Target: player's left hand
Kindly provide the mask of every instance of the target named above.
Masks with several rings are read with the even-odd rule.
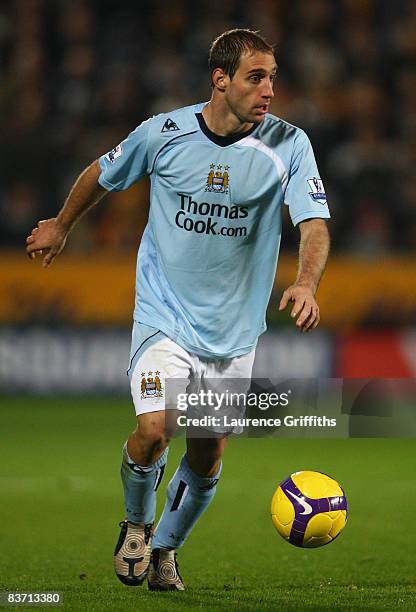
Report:
[[[279,305],[279,311],[283,311],[287,306],[289,302],[294,302],[291,312],[291,316],[296,319],[296,326],[303,332],[309,332],[316,328],[319,323],[320,319],[319,307],[316,301],[313,293],[310,287],[295,284],[288,287],[284,292]]]

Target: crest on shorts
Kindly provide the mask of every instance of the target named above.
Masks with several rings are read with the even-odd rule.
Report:
[[[163,397],[163,391],[159,371],[147,371],[147,376],[145,372],[141,372],[141,399],[152,398],[158,398]]]
[[[222,164],[218,164],[210,163],[210,170],[208,174],[207,179],[205,191],[221,193],[228,193],[229,182],[230,178],[229,175],[229,171],[230,167],[228,165],[222,166]]]

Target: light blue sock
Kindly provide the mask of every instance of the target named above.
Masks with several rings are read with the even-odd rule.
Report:
[[[130,522],[137,523],[151,523],[154,521],[156,508],[156,491],[162,479],[167,459],[168,451],[168,447],[156,462],[149,466],[142,466],[135,464],[127,453],[127,442],[123,448],[123,457],[121,469],[121,476],[123,484],[125,504],[127,518]]]
[[[151,548],[177,549],[182,545],[202,513],[208,506],[215,494],[222,467],[222,463],[215,477],[200,477],[191,470],[184,455],[179,466],[168,486],[166,503],[157,527]]]

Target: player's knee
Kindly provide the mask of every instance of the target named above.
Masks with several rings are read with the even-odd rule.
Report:
[[[128,449],[129,455],[136,464],[147,466],[153,464],[160,456],[168,445],[170,440],[164,436],[163,433],[155,432],[138,432],[137,430],[131,434],[128,443]]]
[[[202,457],[190,456],[187,452],[187,457],[188,463],[191,468],[198,476],[203,477],[215,477],[218,473],[220,468],[221,462],[221,458],[209,457]]]
[[[215,476],[219,469],[224,449],[224,444],[221,440],[213,439],[197,440],[188,440],[187,457],[189,465],[198,475],[210,477]]]
[[[197,462],[199,465],[199,471],[202,476],[213,476],[218,471],[221,461],[221,454],[212,452],[211,454],[205,457],[199,457]]]
[[[164,415],[160,413],[149,413],[138,417],[138,425],[135,434],[136,439],[139,445],[151,453],[162,451],[167,447],[170,441],[170,434],[166,427]]]
[[[166,436],[164,431],[156,430],[150,431],[139,431],[136,437],[138,445],[146,456],[150,457],[161,452],[169,445],[170,439]]]

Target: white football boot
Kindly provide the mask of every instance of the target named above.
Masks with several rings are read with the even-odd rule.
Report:
[[[148,573],[151,555],[151,545],[153,534],[153,523],[147,524],[142,523],[135,524],[125,520],[120,523],[121,530],[114,554],[114,565],[116,574],[120,581],[129,586],[138,586],[144,581]]]
[[[155,549],[152,552],[151,560],[148,575],[148,586],[151,591],[184,591],[185,588],[180,575],[175,550]]]

